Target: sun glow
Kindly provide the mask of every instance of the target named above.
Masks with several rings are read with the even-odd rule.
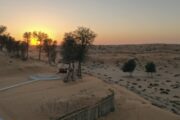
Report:
[[[50,26],[46,26],[41,24],[43,23],[38,23],[38,26],[37,23],[31,23],[30,27],[29,25],[28,25],[24,27],[22,31],[24,32],[28,32],[26,31],[31,32],[35,32],[33,31],[39,32],[43,32],[47,34],[48,34],[49,37],[53,39],[57,38],[56,37],[55,33],[56,34],[55,30],[56,32],[56,30],[54,27]]]
[[[39,44],[39,41],[35,38],[31,38],[30,42],[31,43],[29,44],[34,46]]]
[[[50,26],[46,26],[42,25],[38,24],[40,25],[35,25],[35,24],[32,26],[27,26],[22,30],[22,34],[25,32],[31,32],[32,33],[36,31],[37,32],[42,32],[47,34],[49,38],[52,38],[50,39],[55,40],[59,38],[54,34],[58,34],[54,31],[56,31],[56,29]],[[34,38],[32,35],[30,42],[30,45],[38,45],[39,43],[40,42],[36,39],[38,38]]]

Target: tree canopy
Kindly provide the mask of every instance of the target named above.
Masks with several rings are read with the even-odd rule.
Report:
[[[73,67],[75,62],[79,63],[78,64],[77,72],[77,76],[81,77],[81,63],[86,60],[85,59],[88,52],[89,47],[91,46],[96,36],[96,35],[93,31],[88,28],[84,27],[79,27],[79,28],[72,32],[66,33],[64,36],[63,43],[62,41],[61,48],[61,53],[64,63],[68,63],[71,69],[72,66],[74,72],[74,67]]]

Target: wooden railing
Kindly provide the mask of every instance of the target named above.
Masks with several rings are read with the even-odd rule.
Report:
[[[114,91],[110,90],[111,92],[111,94],[106,97],[102,99],[94,105],[92,106],[87,106],[76,110],[70,113],[68,113],[62,116],[55,120],[95,120],[99,118],[108,114],[109,113],[114,111],[115,110],[114,103]]]

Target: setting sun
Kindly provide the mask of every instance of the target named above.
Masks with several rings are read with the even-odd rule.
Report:
[[[30,43],[30,45],[38,45],[39,43],[39,41],[35,38],[31,38]]]
[[[48,35],[48,39],[49,38],[53,40],[57,39],[55,35],[54,29],[53,28],[41,25],[37,25],[35,24],[32,26],[27,26],[23,29],[25,30],[22,30],[22,34],[23,33],[26,31],[33,33],[34,32],[42,32]],[[40,42],[36,39],[38,38],[33,37],[33,35],[31,36],[30,45],[38,45],[39,43]]]

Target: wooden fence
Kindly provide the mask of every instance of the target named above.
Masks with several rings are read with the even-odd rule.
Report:
[[[66,114],[62,116],[55,120],[95,120],[99,118],[108,114],[109,113],[114,111],[115,110],[114,103],[114,93],[111,89],[111,94],[106,97],[102,99],[94,105],[92,106],[83,107],[83,108],[76,110],[70,113]]]

